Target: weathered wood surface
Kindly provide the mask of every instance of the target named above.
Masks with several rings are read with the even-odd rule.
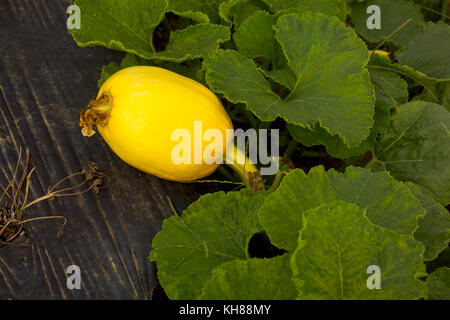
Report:
[[[78,48],[66,29],[67,9],[71,0],[0,0],[0,167],[11,177],[20,147],[31,151],[31,165],[36,168],[31,190],[32,198],[45,194],[48,187],[69,174],[80,171],[88,161],[94,161],[111,179],[109,187],[98,195],[92,193],[70,198],[58,198],[38,204],[27,211],[26,218],[59,215],[66,216],[68,222],[61,237],[56,237],[60,222],[56,220],[38,221],[26,225],[30,246],[25,248],[6,246],[0,248],[0,299],[148,299],[156,283],[154,266],[148,259],[152,238],[161,229],[162,220],[172,214],[167,198],[169,196],[180,211],[199,196],[208,187],[191,184],[180,184],[166,181],[144,174],[122,162],[108,147],[99,135],[89,139],[82,136],[78,126],[79,112],[96,94],[101,67],[112,60],[120,61],[122,54],[101,48]],[[81,266],[82,290],[69,290],[66,285],[66,267],[73,264]],[[0,184],[7,182],[0,169]]]

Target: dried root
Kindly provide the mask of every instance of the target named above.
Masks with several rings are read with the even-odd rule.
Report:
[[[29,170],[30,162],[30,154],[27,150],[25,163],[21,174],[19,173],[21,165],[22,153],[22,149],[19,152],[19,158],[16,165],[13,177],[9,178],[4,170],[2,170],[8,182],[6,186],[0,185],[0,246],[7,245],[24,246],[26,243],[17,244],[13,244],[12,241],[25,235],[24,225],[28,223],[40,220],[57,219],[63,220],[56,237],[60,236],[68,220],[63,216],[49,216],[24,219],[24,214],[27,209],[35,204],[45,200],[51,200],[56,197],[77,196],[93,190],[97,195],[101,189],[105,188],[109,182],[109,177],[100,172],[98,166],[94,163],[88,162],[87,167],[81,171],[70,175],[64,178],[48,189],[46,194],[29,202],[29,193],[31,177],[36,168]],[[82,178],[81,182],[75,185],[64,187],[62,185],[78,177]]]

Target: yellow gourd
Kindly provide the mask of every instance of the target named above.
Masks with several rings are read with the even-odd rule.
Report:
[[[172,150],[179,142],[172,139],[173,132],[178,129],[186,129],[194,136],[194,121],[201,121],[203,133],[209,129],[218,129],[223,135],[223,150],[216,150],[218,157],[224,157],[227,145],[232,143],[230,136],[226,134],[226,129],[233,129],[232,123],[218,98],[208,89],[198,82],[165,69],[151,66],[137,66],[123,69],[114,74],[103,84],[98,93],[97,100],[93,100],[88,107],[81,112],[80,123],[83,135],[92,136],[96,132],[91,128],[95,124],[104,139],[114,152],[123,160],[129,164],[143,171],[167,180],[182,181],[189,181],[201,178],[210,174],[217,168],[218,164],[208,164],[203,161],[199,164],[195,164],[193,158],[190,164],[183,163],[179,164],[174,163],[172,157]],[[247,164],[245,170],[241,167],[237,170],[246,181],[248,172],[258,171],[253,165]],[[194,150],[194,139],[191,138],[191,150]],[[208,143],[202,143],[202,154]]]

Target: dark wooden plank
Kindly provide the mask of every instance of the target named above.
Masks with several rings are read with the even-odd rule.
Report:
[[[70,198],[59,198],[38,204],[27,211],[26,218],[59,215],[65,216],[69,220],[61,237],[55,237],[60,223],[56,220],[38,221],[25,225],[31,247],[21,248],[6,246],[0,248],[0,299],[85,299],[90,298],[113,299],[147,299],[156,283],[154,265],[147,261],[152,239],[161,228],[162,220],[172,214],[167,199],[168,195],[180,211],[206,190],[205,186],[169,182],[144,174],[122,162],[108,147],[99,135],[89,139],[82,137],[78,125],[79,110],[96,95],[98,79],[103,65],[113,60],[119,61],[123,54],[100,48],[78,48],[66,29],[66,9],[71,3],[67,0],[1,0],[0,5],[0,167],[11,177],[20,147],[31,151],[31,165],[36,168],[31,187],[31,197],[35,198],[45,193],[48,187],[69,174],[80,171],[88,161],[94,161],[111,179],[108,189],[97,195],[92,193]],[[82,273],[82,290],[69,290],[66,286],[66,267],[72,264],[80,265]],[[0,169],[0,183],[5,185],[6,181]]]

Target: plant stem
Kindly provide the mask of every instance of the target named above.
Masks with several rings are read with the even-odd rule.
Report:
[[[268,191],[271,193],[275,191],[276,191],[279,186],[281,182],[283,173],[279,170],[276,175],[272,184]]]
[[[247,109],[247,107],[245,107],[245,111],[246,117],[249,122],[251,126],[251,127],[256,128],[258,127],[258,125],[254,115],[253,116],[252,112]]]
[[[372,157],[370,161],[363,167],[367,169],[368,169],[372,167],[376,164],[383,164],[383,162],[377,159],[372,149]]]
[[[220,166],[219,166],[217,170],[219,171],[219,173],[223,175],[227,180],[231,181],[235,181],[236,179],[235,177],[228,172],[225,168],[226,167]]]
[[[296,148],[298,143],[295,139],[292,139],[289,144],[285,152],[284,156],[287,157],[291,157],[292,154]]]
[[[241,178],[243,182],[249,190],[257,191],[263,189],[264,189],[264,182],[258,169],[250,160],[243,151],[242,151],[235,145],[233,145],[233,153],[227,152],[226,159],[226,164],[230,166]]]

